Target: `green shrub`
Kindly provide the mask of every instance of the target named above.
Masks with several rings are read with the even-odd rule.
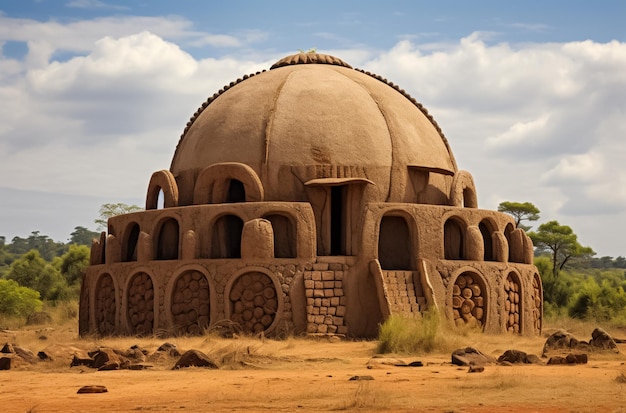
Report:
[[[423,313],[421,317],[413,319],[395,315],[390,316],[379,328],[379,343],[377,351],[380,353],[387,353],[410,354],[415,353],[422,354],[432,352],[440,347],[442,343],[442,338],[440,332],[440,327],[441,321],[438,312],[434,310],[430,310]]]
[[[10,280],[0,279],[0,313],[11,316],[27,316],[35,312],[40,311],[42,307],[42,303],[39,292],[29,288],[20,286],[16,281]]]

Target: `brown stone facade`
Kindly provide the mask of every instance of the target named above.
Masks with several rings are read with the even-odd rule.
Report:
[[[452,325],[468,325],[494,333],[539,334],[542,326],[542,282],[533,263],[533,245],[523,230],[515,228],[512,216],[479,208],[473,180],[468,171],[458,170],[447,141],[430,115],[406,93],[380,77],[354,69],[336,58],[314,54],[287,58],[273,66],[272,70],[238,80],[207,100],[193,116],[178,144],[170,170],[155,171],[148,185],[145,211],[109,218],[107,231],[92,246],[91,265],[84,276],[80,304],[80,333],[104,335],[199,335],[227,319],[248,333],[278,336],[293,334],[335,334],[356,337],[375,337],[380,324],[393,313],[418,318],[425,309],[434,308]]]

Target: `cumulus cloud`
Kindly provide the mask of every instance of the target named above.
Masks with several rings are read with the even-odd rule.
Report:
[[[0,175],[11,178],[1,184],[8,188],[103,197],[115,200],[144,195],[149,176],[156,170],[167,168],[179,137],[190,116],[208,96],[242,75],[266,69],[288,52],[242,56],[234,52],[225,57],[197,58],[188,49],[202,44],[236,48],[263,41],[264,32],[234,34],[197,32],[186,19],[133,17],[101,19],[66,23],[11,19],[0,15],[0,42],[12,41],[29,42],[26,57],[0,56],[0,101],[9,102],[10,110],[0,112]],[[460,167],[473,173],[481,207],[493,209],[504,200],[535,202],[546,219],[558,219],[577,228],[570,220],[592,216],[595,223],[609,228],[616,219],[626,222],[626,145],[624,124],[626,79],[622,72],[626,64],[626,43],[597,43],[589,41],[560,44],[490,44],[482,32],[450,44],[418,43],[419,37],[400,41],[390,50],[379,51],[358,47],[328,51],[355,66],[382,75],[402,87],[432,113],[449,140]],[[585,219],[583,242],[617,256]],[[74,53],[57,59],[62,50]]]

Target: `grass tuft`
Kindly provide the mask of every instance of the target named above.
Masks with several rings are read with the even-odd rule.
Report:
[[[450,348],[450,340],[446,338],[438,312],[434,310],[430,310],[423,313],[421,317],[417,318],[408,318],[397,315],[392,315],[380,326],[378,339],[379,343],[377,350],[378,353],[416,354],[425,354],[443,350],[446,351]]]

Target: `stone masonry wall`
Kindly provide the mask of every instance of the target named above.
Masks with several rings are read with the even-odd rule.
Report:
[[[346,299],[343,287],[343,281],[347,266],[340,264],[317,263],[313,265],[313,270],[304,272],[304,278],[305,294],[307,302],[307,333],[336,334],[344,335],[348,333],[344,320],[346,309]]]

